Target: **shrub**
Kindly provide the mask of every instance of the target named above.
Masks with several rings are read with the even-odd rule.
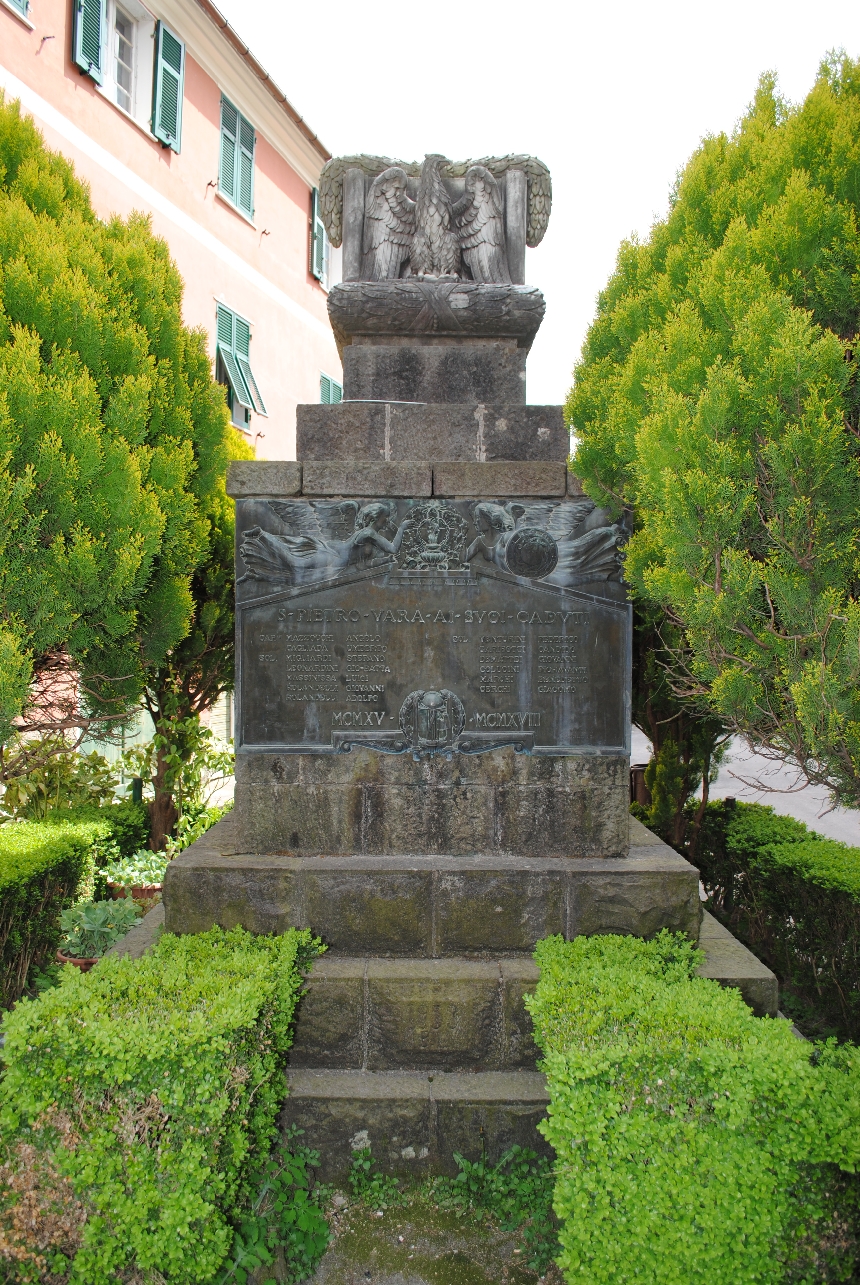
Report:
[[[686,1285],[698,1279],[716,1285],[850,1280],[858,1255],[850,1220],[858,1205],[854,1168],[860,1161],[860,1051],[851,1046],[813,1045],[796,1038],[788,1021],[755,1018],[737,993],[693,975],[701,955],[685,938],[664,931],[651,943],[628,937],[548,938],[535,953],[542,972],[535,995],[527,1000],[545,1060],[551,1104],[541,1130],[557,1152],[554,1208],[561,1222],[559,1262],[568,1281]]]
[[[99,836],[102,843],[114,845],[110,850],[112,856],[129,857],[146,845],[149,833],[149,823],[145,805],[125,800],[121,802],[96,806],[79,806],[69,810],[61,808],[48,812],[43,820],[50,824],[64,824],[70,821],[83,821],[97,824],[101,827]],[[100,860],[101,848],[96,855],[96,862],[99,867],[105,863],[107,856]]]
[[[61,949],[68,956],[85,959],[100,958],[113,945],[128,932],[138,917],[138,907],[129,899],[81,903],[62,912],[60,923],[63,934]]]
[[[717,914],[770,963],[795,993],[805,1011],[814,1010],[813,1022],[856,1040],[860,1035],[860,849],[820,837],[798,821],[777,815],[768,807],[728,800],[708,805],[695,859]]]
[[[105,867],[104,873],[109,882],[127,889],[136,887],[159,886],[163,881],[169,859],[165,853],[155,853],[148,849],[142,849],[130,857],[111,862]]]
[[[102,835],[97,824],[67,820],[50,825],[24,822],[0,826],[0,1002],[6,1007],[21,997],[30,969],[53,955],[60,938],[60,913],[75,900],[81,887],[93,883],[93,846]]]
[[[17,1280],[92,1285],[159,1276],[178,1285],[212,1281],[234,1246],[234,1227],[260,1198],[254,1180],[269,1154],[284,1088],[281,1066],[291,1040],[291,1020],[301,988],[301,972],[320,947],[305,931],[272,938],[215,929],[197,936],[163,936],[151,952],[139,960],[106,956],[88,975],[66,968],[61,984],[36,1000],[24,1002],[5,1018],[5,1075],[0,1086],[0,1138],[4,1162],[0,1219],[6,1258],[16,1257]]]

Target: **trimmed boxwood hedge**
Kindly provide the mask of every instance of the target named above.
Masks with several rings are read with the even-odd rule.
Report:
[[[567,1281],[612,1285],[640,1282],[644,1285],[770,1285],[854,1280],[859,1259],[857,1239],[858,1181],[853,1172],[860,1163],[860,1051],[852,1045],[816,1045],[796,1038],[789,1021],[754,1017],[737,992],[693,975],[702,955],[685,938],[664,932],[648,943],[632,937],[551,938],[540,943],[535,956],[541,971],[535,995],[526,999],[542,1050],[551,1103],[541,1130],[556,1151],[554,1209],[560,1221],[561,1265]]]
[[[771,966],[801,1003],[812,1028],[830,1030],[856,1041],[860,1038],[860,848],[825,839],[792,818],[776,815],[770,807],[725,800],[708,805],[694,859],[717,916]]]
[[[283,1068],[304,971],[321,948],[308,932],[292,930],[279,937],[256,937],[242,929],[179,937],[166,935],[140,960],[107,956],[88,974],[66,968],[59,986],[17,1006],[4,1020],[6,1069],[0,1087],[0,1255],[15,1265],[12,1279],[50,1285],[112,1285],[119,1281],[169,1281],[173,1285],[198,1285],[215,1280],[233,1246],[235,1230],[258,1195],[253,1178],[269,1155],[286,1086]]]
[[[94,873],[93,845],[107,836],[106,826],[101,822],[63,819],[50,823],[9,823],[0,827],[0,1002],[5,1008],[18,999],[23,992],[31,965],[41,964],[51,957],[60,939],[60,912],[72,904],[80,889],[92,885]]]

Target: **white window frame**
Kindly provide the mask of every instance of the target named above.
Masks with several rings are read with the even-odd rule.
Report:
[[[155,18],[138,0],[107,0],[106,13],[106,36],[107,44],[103,82],[98,89],[120,112],[153,137],[151,127],[154,57]],[[116,77],[116,13],[118,7],[133,22],[133,65],[131,110],[126,109],[118,100],[119,87]]]

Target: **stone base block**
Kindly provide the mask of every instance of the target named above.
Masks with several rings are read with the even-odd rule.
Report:
[[[462,341],[392,344],[352,343],[343,352],[344,396],[347,400],[436,403],[526,403],[526,351],[516,346],[516,341]]]
[[[415,852],[471,855],[492,852],[533,856],[620,856],[628,846],[629,779],[626,757],[607,755],[521,756],[509,748],[482,755],[458,755],[450,762],[440,757],[416,763],[409,755],[389,756],[365,748],[338,755],[284,755],[240,750],[236,765],[235,817],[248,850],[260,853],[397,854]]]
[[[488,961],[464,959],[406,960],[346,958],[328,954],[315,964],[297,1014],[294,1043],[290,1053],[290,1067],[324,1067],[328,1069],[461,1071],[534,1069],[538,1053],[532,1039],[531,1022],[522,997],[535,988],[539,970],[529,958],[512,958]]]
[[[404,461],[478,461],[509,460],[565,462],[570,452],[569,434],[563,420],[563,407],[496,402],[484,404],[417,404],[389,401],[346,401],[333,405],[302,404],[297,407],[297,458],[301,461],[367,460]]]
[[[489,1072],[469,1074],[292,1070],[289,1074],[289,1093],[282,1116],[282,1128],[297,1125],[305,1131],[304,1144],[319,1150],[322,1161],[317,1175],[326,1182],[342,1178],[348,1173],[352,1150],[369,1145],[384,1170],[406,1176],[427,1173],[456,1173],[455,1151],[475,1161],[485,1154],[492,1163],[514,1144],[551,1154],[536,1126],[546,1113],[548,1097],[543,1076],[536,1072]]]
[[[247,854],[232,825],[221,823],[170,863],[165,880],[166,929],[173,932],[201,932],[217,924],[229,929],[239,924],[256,933],[283,932],[292,926],[310,927],[338,954],[425,958],[477,957],[531,954],[537,941],[548,935],[617,932],[649,937],[665,927],[698,937],[701,914],[696,870],[660,841],[631,847],[628,856],[616,859],[489,856],[329,856],[303,857]]]

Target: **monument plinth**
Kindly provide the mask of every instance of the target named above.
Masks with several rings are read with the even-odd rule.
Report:
[[[371,157],[338,158],[326,165],[319,190],[332,243],[343,241],[344,283],[330,290],[329,311],[344,361],[344,402],[298,408],[297,462],[236,462],[227,481],[237,507],[236,799],[233,815],[170,864],[165,887],[166,924],[172,931],[198,931],[216,923],[266,932],[307,925],[330,945],[299,1016],[286,1119],[302,1123],[330,1175],[347,1169],[353,1135],[368,1130],[376,1155],[403,1169],[453,1167],[452,1152],[495,1154],[513,1142],[540,1146],[534,1127],[546,1103],[520,998],[536,974],[528,955],[547,933],[684,931],[697,937],[700,913],[696,870],[641,829],[632,847],[629,828],[630,610],[622,580],[623,526],[596,507],[567,472],[568,438],[560,408],[525,404],[525,358],[545,312],[541,292],[524,284],[525,247],[540,241],[550,214],[550,175],[533,157],[507,157],[455,164],[431,155],[417,166]]]

